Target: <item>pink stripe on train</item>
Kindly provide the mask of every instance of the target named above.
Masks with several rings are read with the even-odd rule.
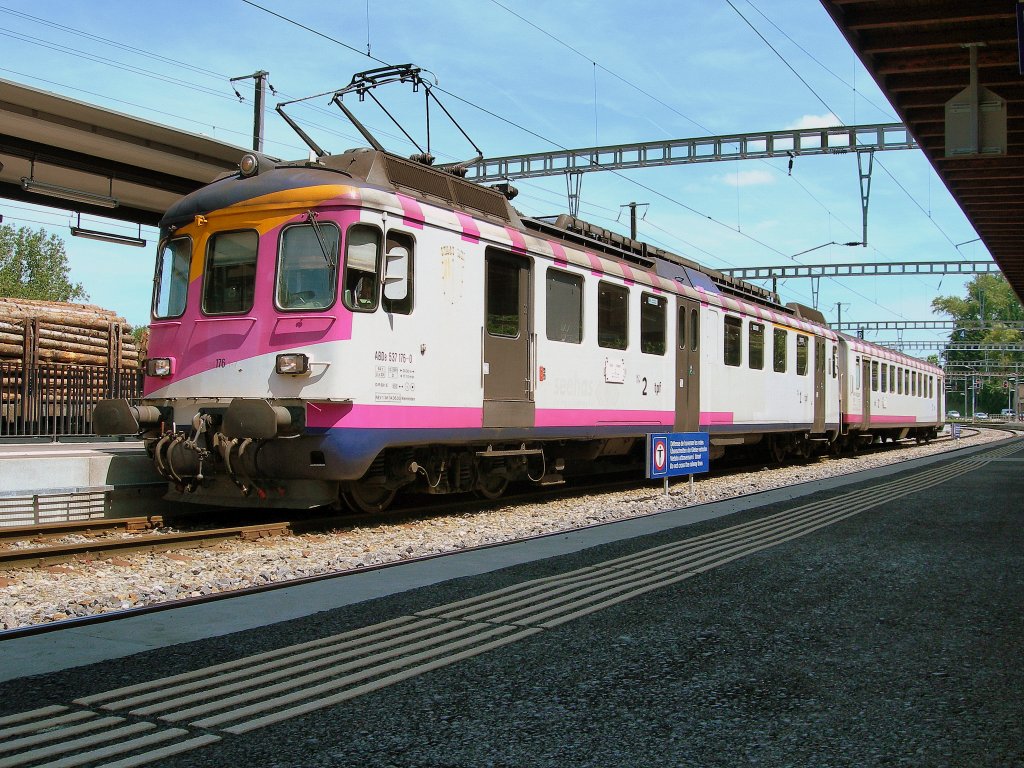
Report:
[[[313,428],[395,429],[404,428],[461,429],[482,427],[482,408],[464,407],[433,407],[406,405],[360,405],[337,403],[309,402],[306,406],[306,425]]]
[[[618,411],[583,409],[537,409],[535,416],[535,426],[540,427],[581,427],[604,426],[627,426],[660,427],[674,424],[675,415],[673,411]]]

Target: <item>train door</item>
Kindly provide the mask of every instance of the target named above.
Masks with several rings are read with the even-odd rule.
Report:
[[[861,357],[862,375],[862,428],[867,429],[870,423],[871,411],[871,360],[866,356]]]
[[[699,430],[700,402],[700,377],[699,354],[700,327],[699,302],[680,297],[678,301],[677,319],[676,370],[676,396],[675,431],[694,432]]]
[[[513,427],[534,425],[535,408],[531,361],[533,344],[531,308],[531,265],[528,259],[489,248],[485,258],[485,314],[483,334],[483,378],[484,384],[483,423],[484,427]]]
[[[823,337],[815,336],[814,388],[814,412],[812,432],[816,434],[825,433],[825,396],[826,374],[826,343]]]

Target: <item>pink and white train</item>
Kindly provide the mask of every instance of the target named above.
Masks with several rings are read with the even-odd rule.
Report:
[[[616,466],[641,466],[649,432],[707,431],[714,460],[731,446],[763,445],[778,461],[881,439],[931,439],[943,422],[943,373],[934,365],[831,331],[818,312],[797,305],[781,306],[776,295],[674,255],[565,216],[552,220],[523,218],[500,192],[417,162],[368,148],[306,162],[275,162],[253,152],[235,172],[180,200],[162,220],[144,398],[139,404],[107,400],[94,411],[98,433],[140,433],[174,497],[210,504],[306,508],[345,500],[358,510],[383,510],[399,491],[500,495],[511,481],[559,482],[566,474]]]

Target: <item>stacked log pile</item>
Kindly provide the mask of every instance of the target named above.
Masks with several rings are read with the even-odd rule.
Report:
[[[89,305],[7,298],[0,298],[0,361],[19,362],[28,367],[44,363],[55,363],[113,368],[137,368],[143,352],[138,349],[125,320],[113,312],[93,305]]]

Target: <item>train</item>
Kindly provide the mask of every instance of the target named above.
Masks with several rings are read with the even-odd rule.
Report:
[[[173,499],[234,507],[309,508],[343,503],[360,512],[383,511],[399,493],[466,493],[497,499],[512,482],[559,483],[572,475],[643,466],[648,434],[667,432],[707,432],[712,462],[737,449],[766,451],[774,462],[848,451],[875,440],[932,439],[943,425],[944,373],[934,365],[832,330],[820,312],[667,251],[569,216],[527,218],[514,208],[508,190],[476,184],[459,173],[375,148],[360,148],[291,163],[248,152],[237,170],[180,199],[161,220],[143,399],[102,401],[93,412],[97,434],[140,434]]]

